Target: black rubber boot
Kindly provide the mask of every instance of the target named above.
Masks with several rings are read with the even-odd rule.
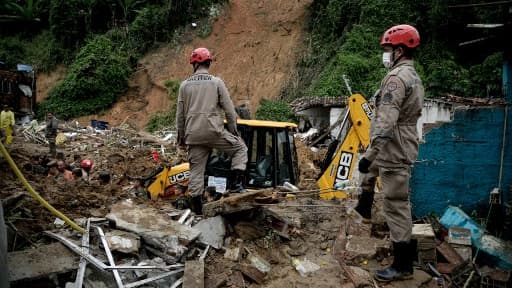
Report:
[[[193,196],[191,199],[191,204],[190,206],[192,211],[197,215],[202,215],[202,205],[203,207],[202,200],[202,196],[200,195],[198,196]]]
[[[364,222],[370,222],[371,216],[372,207],[374,199],[374,194],[376,194],[372,191],[369,191],[363,190],[359,197],[358,203],[356,207],[355,206],[355,211],[359,213],[364,219],[363,223]]]
[[[234,183],[232,187],[231,192],[236,193],[243,193],[247,192],[247,191],[244,186],[244,181],[245,171],[239,170],[233,170],[234,176]]]
[[[375,279],[382,282],[388,282],[397,280],[401,280],[412,279],[413,275],[413,268],[412,264],[413,256],[411,246],[412,248],[411,242],[393,242],[393,248],[394,260],[391,266],[387,268],[381,270],[377,270],[375,274]]]

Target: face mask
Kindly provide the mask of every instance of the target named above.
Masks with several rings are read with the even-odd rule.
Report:
[[[392,52],[384,52],[382,55],[382,60],[384,67],[388,69],[392,67]]]

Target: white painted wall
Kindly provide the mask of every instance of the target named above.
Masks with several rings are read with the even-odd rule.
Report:
[[[330,122],[329,121],[330,117],[329,116],[329,108],[325,107],[319,107],[317,108],[313,108],[297,112],[296,115],[305,119],[308,119],[311,124],[314,128],[319,129],[324,128],[328,126]]]
[[[347,108],[334,107],[336,108],[331,108],[329,112],[330,122],[329,121],[330,125],[331,126],[336,123],[336,122],[339,118],[340,117],[344,117],[346,109]],[[338,136],[341,127],[337,127],[331,131],[330,135],[335,138]]]
[[[429,99],[425,99],[422,111],[422,115],[419,120],[417,125],[417,129],[420,136],[420,141],[424,140],[423,129],[424,124],[430,124],[451,122],[453,118],[454,108],[453,104],[447,102]],[[328,127],[334,124],[339,118],[344,116],[346,107],[334,107],[330,108],[324,107],[318,107],[305,110],[298,112],[297,115],[309,120],[313,127],[319,129]],[[340,128],[336,128],[331,131],[331,137],[337,138]]]
[[[424,138],[423,126],[426,124],[431,124],[447,122],[451,122],[453,119],[454,105],[451,103],[429,99],[425,99],[422,111],[422,115],[419,120],[417,125],[418,133],[420,136],[420,140],[421,142]]]

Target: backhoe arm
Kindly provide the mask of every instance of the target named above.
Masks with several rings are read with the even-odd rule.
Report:
[[[329,158],[326,162],[331,163],[321,172],[317,183],[321,192],[320,197],[324,199],[341,198],[345,198],[347,194],[343,191],[334,190],[335,185],[352,179],[355,164],[360,148],[366,149],[370,142],[370,123],[373,116],[373,110],[369,104],[361,94],[354,94],[348,98],[348,117],[349,121],[341,124],[340,134],[345,130],[343,126],[348,125],[348,131],[336,150],[329,162]]]

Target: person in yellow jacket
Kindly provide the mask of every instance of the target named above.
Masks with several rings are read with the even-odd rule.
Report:
[[[4,129],[6,136],[5,144],[9,145],[12,143],[13,127],[14,129],[15,121],[14,114],[10,109],[9,105],[4,104],[2,112],[0,114],[0,126]]]

